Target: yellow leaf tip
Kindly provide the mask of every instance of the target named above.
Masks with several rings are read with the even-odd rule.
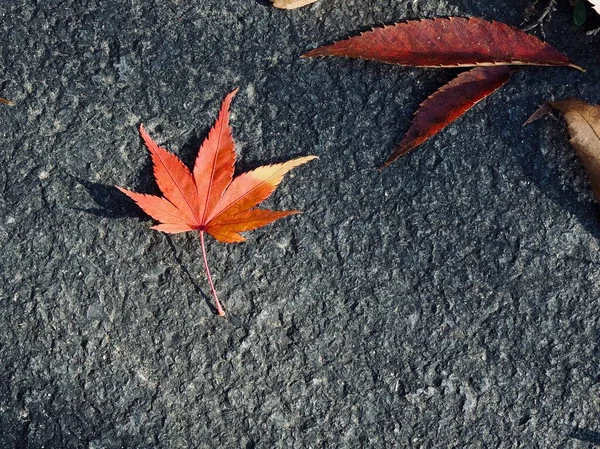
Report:
[[[570,63],[566,66],[572,68],[573,68],[583,73],[586,73],[587,71],[586,69],[578,65],[573,63]]]

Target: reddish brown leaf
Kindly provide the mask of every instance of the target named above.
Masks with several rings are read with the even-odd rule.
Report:
[[[9,100],[4,98],[0,98],[0,103],[3,104],[10,106],[15,106],[15,103]]]
[[[494,67],[477,67],[462,73],[437,91],[424,101],[414,115],[408,131],[398,147],[381,168],[388,166],[397,159],[414,149],[433,136],[461,116],[476,104],[504,85],[510,78],[511,68],[507,66],[498,66]]]
[[[314,156],[302,157],[280,164],[264,166],[243,174],[233,179],[235,159],[234,143],[229,122],[229,107],[237,90],[230,93],[224,100],[217,121],[199,150],[193,173],[173,154],[158,146],[140,125],[140,133],[149,150],[153,162],[156,181],[164,197],[136,193],[120,187],[118,189],[135,201],[137,205],[158,222],[152,229],[167,233],[198,232],[200,237],[205,268],[219,316],[225,314],[216,294],[207,261],[204,237],[205,232],[224,243],[242,242],[246,239],[238,233],[259,228],[286,216],[298,213],[298,211],[275,211],[252,209],[274,192],[286,173],[296,167],[314,159]]]
[[[566,100],[546,103],[539,108],[524,124],[530,123],[544,116],[553,108],[558,110],[562,113],[567,124],[570,138],[570,143],[582,162],[589,176],[595,196],[600,202],[600,105],[592,105],[573,98]]]
[[[477,18],[464,18],[453,17],[409,21],[374,29],[357,36],[315,49],[307,53],[302,57],[337,56],[377,60],[381,62],[410,66],[427,67],[447,67],[501,65],[525,65],[568,66],[581,70],[579,66],[573,64],[566,55],[536,37],[500,22],[490,22]]]

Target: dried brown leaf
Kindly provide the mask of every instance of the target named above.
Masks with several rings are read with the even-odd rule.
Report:
[[[592,105],[577,99],[572,98],[563,101],[551,102],[541,106],[525,123],[530,123],[542,117],[548,113],[551,107],[558,110],[562,113],[567,124],[571,145],[576,152],[589,175],[595,196],[600,202],[600,105]]]
[[[273,6],[282,9],[294,9],[302,7],[316,2],[318,0],[273,0]]]

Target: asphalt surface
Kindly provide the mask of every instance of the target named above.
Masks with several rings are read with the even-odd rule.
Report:
[[[592,448],[600,445],[600,268],[600,216],[583,170],[570,148],[562,120],[547,118],[524,129],[520,125],[544,100],[574,97],[600,103],[598,36],[589,36],[573,26],[569,5],[562,3],[543,28],[545,39],[588,70],[587,74],[564,68],[529,68],[515,74],[510,83],[413,154],[380,173],[375,169],[399,142],[417,105],[455,74],[454,70],[409,69],[370,62],[338,59],[300,60],[300,53],[373,26],[412,18],[455,15],[484,17],[519,26],[529,2],[324,0],[299,11],[279,11],[250,0],[37,2],[20,0],[0,2],[0,95],[17,104],[0,108],[0,449],[86,448]],[[239,171],[311,153],[321,158],[296,170],[267,203],[270,208],[300,208],[304,213],[251,233],[246,244],[225,245],[209,240],[209,261],[228,318],[214,316],[197,239],[194,235],[167,236],[150,230],[151,221],[111,186],[116,184],[144,192],[156,192],[148,158],[136,129],[143,122],[156,140],[191,162],[227,91],[241,89],[231,108]]]

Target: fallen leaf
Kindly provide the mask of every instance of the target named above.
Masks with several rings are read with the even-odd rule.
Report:
[[[261,227],[286,216],[298,213],[300,211],[274,211],[254,208],[273,193],[288,171],[317,157],[313,156],[297,158],[284,163],[262,166],[233,178],[236,155],[229,120],[230,105],[237,89],[226,96],[215,124],[200,147],[192,173],[175,155],[160,147],[153,141],[141,125],[140,132],[152,158],[155,179],[164,197],[136,193],[120,187],[116,187],[132,199],[141,209],[158,222],[152,229],[172,234],[190,231],[199,232],[205,269],[219,316],[226,314],[217,296],[207,262],[205,243],[205,232],[224,243],[244,242],[245,238],[240,233]]]
[[[407,21],[393,25],[373,29],[357,36],[315,49],[303,55],[303,57],[338,56],[352,58],[369,59],[387,63],[420,67],[455,67],[501,65],[523,65],[568,66],[584,71],[581,67],[571,63],[567,56],[550,45],[533,36],[501,22],[491,22],[477,18],[450,17]]]
[[[282,9],[294,9],[302,7],[316,2],[318,0],[273,0],[273,6]]]
[[[408,131],[398,147],[381,168],[388,166],[399,157],[406,154],[430,138],[458,118],[477,103],[494,92],[509,80],[511,71],[507,66],[521,65],[568,66],[583,71],[585,70],[571,62],[568,57],[550,45],[533,36],[501,22],[490,22],[482,19],[451,17],[408,21],[378,28],[344,40],[312,50],[301,57],[336,56],[374,60],[387,63],[409,66],[438,68],[445,67],[476,67],[470,71],[462,73],[428,98],[415,114]]]
[[[11,101],[4,98],[0,98],[0,103],[10,106],[15,106],[15,103]]]
[[[570,143],[579,157],[587,172],[590,179],[594,193],[598,201],[600,201],[600,105],[592,105],[573,98],[566,100],[546,103],[539,108],[524,124],[529,124],[549,113],[551,109],[557,109],[562,113],[567,124],[570,139]]]
[[[504,85],[510,78],[511,68],[507,66],[497,66],[495,67],[477,67],[460,74],[425,100],[415,113],[409,129],[398,147],[384,164],[382,168],[387,167],[397,159],[414,149],[433,136],[461,116],[476,104]]]

